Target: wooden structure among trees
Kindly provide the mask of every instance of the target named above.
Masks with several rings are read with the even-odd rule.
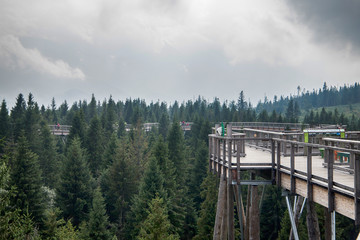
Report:
[[[50,130],[53,135],[65,136],[69,135],[71,127],[70,125],[49,125]]]
[[[307,199],[307,210],[308,232],[309,239],[319,239],[319,231],[314,203],[318,203],[328,209],[331,226],[325,226],[331,230],[331,239],[335,239],[335,211],[354,220],[356,225],[360,224],[360,141],[342,139],[324,138],[324,145],[309,143],[304,143],[297,133],[291,136],[281,132],[274,132],[257,129],[243,128],[240,134],[233,130],[232,124],[227,124],[225,137],[216,132],[209,135],[209,169],[220,178],[218,202],[213,239],[234,239],[234,202],[239,220],[242,237],[246,239],[260,239],[259,197],[257,193],[257,186],[261,184],[274,184],[283,189],[287,202],[294,237],[298,240],[295,217],[288,196],[295,195]],[[334,151],[349,153],[350,159],[348,165],[340,164],[338,160],[334,158]],[[247,200],[248,205],[245,212],[239,189],[241,185],[249,185]],[[250,179],[243,179],[244,171],[250,171]],[[324,158],[321,158],[319,149],[324,149]],[[261,176],[263,180],[258,180],[254,176]]]

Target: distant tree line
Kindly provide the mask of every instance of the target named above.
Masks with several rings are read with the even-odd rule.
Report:
[[[265,109],[266,111],[271,112],[274,110],[278,113],[285,113],[289,103],[291,100],[298,104],[299,108],[304,110],[314,108],[334,106],[341,105],[346,105],[351,104],[360,103],[360,87],[359,83],[355,83],[352,85],[345,85],[338,88],[334,86],[329,87],[325,81],[323,87],[319,89],[311,91],[303,89],[302,92],[300,86],[298,88],[297,94],[284,97],[283,95],[279,97],[275,95],[272,101],[266,98],[258,103],[256,107],[256,111],[260,112]]]
[[[211,103],[200,97],[181,103],[175,102],[169,106],[164,102],[147,103],[139,99],[130,99],[115,102],[111,95],[108,100],[98,101],[93,94],[90,101],[82,100],[74,103],[70,106],[66,101],[57,106],[54,98],[48,107],[38,105],[31,93],[25,98],[21,93],[17,96],[15,105],[9,110],[4,99],[0,109],[0,239],[198,239],[211,239],[215,217],[218,185],[217,178],[208,171],[208,135],[215,122],[248,121],[297,122],[300,115],[300,104],[294,99],[288,100],[284,114],[273,109],[270,113],[264,109],[257,113],[241,91],[237,101],[220,103],[217,97]],[[285,212],[285,204],[278,189],[270,186],[266,188],[261,214],[262,230],[262,239],[285,239],[288,223]],[[346,118],[326,111],[305,117],[307,122],[315,123],[332,119],[346,122]],[[52,135],[48,124],[71,125],[70,134],[66,138]],[[349,238],[349,232],[354,232],[353,225],[345,219],[338,223],[348,227],[339,236]],[[159,126],[148,132],[143,131],[142,126],[143,122],[158,122]],[[183,133],[180,126],[181,121],[193,121],[191,131]],[[126,123],[132,124],[129,132],[125,127]],[[246,186],[243,197],[246,204]],[[352,122],[360,123],[357,119]]]

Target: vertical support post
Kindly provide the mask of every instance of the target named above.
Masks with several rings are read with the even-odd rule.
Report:
[[[328,163],[328,158],[329,152],[325,150],[324,153],[324,162],[327,163]],[[325,146],[328,146],[328,141],[325,140],[324,143]]]
[[[336,218],[335,220],[336,215],[336,211],[332,211],[331,214],[331,240],[336,240]]]
[[[216,240],[221,240],[221,235],[223,219],[225,214],[226,208],[226,193],[227,195],[226,188],[226,183],[221,176],[220,180],[218,193],[218,197],[217,204],[215,221],[213,235],[213,239]]]
[[[334,201],[333,182],[333,171],[334,155],[333,150],[328,148],[324,151],[327,152],[328,160],[328,211],[330,212],[334,211]]]
[[[288,209],[290,219],[293,231],[293,233],[295,240],[299,240],[298,234],[296,226],[294,217],[292,208],[290,203],[288,194],[284,197],[286,197],[286,201]]]
[[[230,178],[228,179],[227,190],[227,208],[228,212],[227,217],[228,217],[227,221],[228,231],[228,240],[234,240],[234,194],[232,188],[232,182],[231,184],[232,179]],[[231,172],[230,170],[229,172]]]
[[[228,177],[229,183],[227,184],[232,184],[233,177],[232,176],[232,141],[230,139],[227,141],[228,149]]]
[[[281,157],[281,153],[280,151],[281,147],[281,143],[279,140],[277,143],[277,170],[276,168],[277,174],[276,172],[277,178],[277,186],[280,187],[281,187],[281,180],[280,169]]]
[[[227,175],[226,171],[227,173],[226,164],[226,147],[227,143],[226,139],[223,139],[223,162],[222,166],[224,175],[223,176],[225,181],[226,179]]]
[[[275,142],[272,138],[271,141],[271,155],[272,163],[271,178],[274,185],[275,182],[275,153],[276,151],[275,146]]]
[[[359,201],[360,195],[360,159],[358,154],[355,154],[354,161],[355,159],[354,168],[354,185],[355,191],[354,195],[355,207],[355,223],[357,226],[360,225],[360,199]]]
[[[239,139],[237,142],[237,148],[236,161],[237,171],[236,169],[237,176],[236,174],[237,185],[240,185],[241,176],[240,175],[240,153],[241,143]]]
[[[221,140],[218,138],[216,139],[217,143],[217,156],[218,172],[218,177],[222,176],[221,175],[222,168],[221,165],[220,161],[221,157],[220,154],[221,156]]]
[[[290,175],[291,187],[290,192],[293,194],[295,194],[295,179],[294,175],[295,171],[295,158],[294,145],[295,144],[291,143],[291,144],[290,148],[291,147],[290,164]]]
[[[313,147],[309,146],[307,148],[307,197],[310,203],[311,202],[313,201],[313,192],[312,175],[312,148]]]
[[[209,137],[209,172],[213,172],[215,167],[215,158],[213,154],[213,138],[211,137]]]
[[[354,169],[355,163],[355,154],[352,152],[350,152],[350,156],[349,161],[350,165],[350,169]],[[350,143],[350,148],[353,149],[354,149],[354,144],[352,143]]]

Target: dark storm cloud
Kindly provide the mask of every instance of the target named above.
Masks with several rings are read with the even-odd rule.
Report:
[[[349,42],[359,54],[360,50],[360,0],[303,0],[299,1],[295,0],[286,0],[289,6],[295,10],[301,21],[314,31],[315,35],[315,40],[324,43],[329,43],[338,48],[346,47]]]

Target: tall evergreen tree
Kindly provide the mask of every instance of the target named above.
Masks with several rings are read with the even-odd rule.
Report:
[[[39,225],[42,221],[44,214],[44,210],[43,199],[44,197],[41,182],[41,172],[39,167],[37,155],[32,152],[29,148],[26,138],[24,136],[20,136],[12,162],[12,168],[11,175],[12,185],[16,187],[17,193],[12,200],[16,205],[23,213],[29,212],[33,218],[35,223]]]
[[[203,200],[201,204],[200,215],[197,224],[198,228],[198,232],[194,239],[195,240],[209,240],[213,238],[213,229],[215,222],[216,211],[217,195],[217,180],[216,176],[209,172],[208,171],[207,176],[204,180],[201,185],[201,197]]]
[[[13,127],[13,131],[15,141],[16,140],[20,137],[21,133],[25,128],[25,117],[26,107],[26,103],[22,94],[20,93],[17,98],[15,106],[12,108],[10,118],[11,116],[11,120]]]
[[[132,231],[131,235],[134,237],[138,235],[140,229],[141,223],[147,218],[148,214],[147,210],[152,199],[158,196],[161,198],[166,198],[166,193],[164,189],[164,179],[158,166],[155,158],[151,157],[143,176],[140,185],[139,193],[134,197],[133,202],[131,208],[131,223],[132,227],[131,231]]]
[[[69,135],[68,136],[68,140],[67,142],[69,143],[74,139],[77,137],[80,139],[82,146],[84,145],[85,141],[86,126],[85,124],[84,115],[82,111],[80,110],[81,111],[76,111],[76,112],[72,120],[72,124]]]
[[[88,219],[92,192],[90,171],[89,171],[81,145],[79,138],[76,138],[71,141],[61,173],[60,182],[57,192],[57,203],[65,219],[71,219],[74,225],[77,226],[83,221]]]
[[[96,100],[94,94],[92,94],[91,100],[88,106],[89,109],[88,110],[87,118],[86,119],[88,124],[91,120],[91,119],[97,115],[96,104]]]
[[[0,219],[0,239],[12,239],[16,240],[29,239],[36,239],[35,229],[30,215],[26,213],[24,214],[19,208],[14,208],[11,198],[16,194],[15,187],[11,185],[10,172],[7,155],[3,155],[0,159]]]
[[[166,206],[162,198],[156,197],[149,203],[149,209],[147,212],[148,215],[144,222],[140,226],[140,232],[137,238],[139,240],[174,240],[179,239],[179,236],[171,232],[171,224],[167,216]]]
[[[176,170],[173,163],[169,160],[168,153],[169,155],[167,145],[160,136],[154,147],[152,156],[157,160],[157,165],[158,165],[163,176],[167,176],[164,179],[164,188],[167,193],[168,211],[169,220],[174,227],[175,231],[180,234],[183,232],[183,227],[185,224],[185,208],[183,199],[184,191],[183,186],[179,186],[179,185],[176,181]]]
[[[195,204],[195,209],[198,210],[200,209],[201,199],[200,193],[201,191],[200,187],[200,183],[202,183],[205,178],[207,174],[208,158],[208,148],[205,143],[204,141],[201,141],[196,151],[196,155],[194,160],[194,164],[192,166],[190,177],[191,177],[189,185],[189,192]]]
[[[40,141],[38,131],[40,127],[39,123],[40,119],[40,112],[37,103],[34,102],[33,95],[30,93],[28,97],[27,107],[26,110],[24,122],[25,124],[25,135],[29,144],[31,150],[36,153],[40,155]]]
[[[59,159],[57,155],[55,141],[52,135],[51,135],[49,127],[47,126],[45,122],[41,123],[40,135],[41,145],[39,159],[40,167],[42,171],[42,178],[44,185],[54,189],[57,185],[59,178],[59,172],[60,164],[58,160]]]
[[[3,100],[1,105],[0,112],[0,139],[7,138],[9,137],[10,133],[10,123],[8,110],[6,105],[6,101],[4,100]]]
[[[117,134],[118,138],[124,137],[126,134],[126,125],[124,119],[121,117],[120,116],[118,127]]]
[[[159,132],[165,140],[168,134],[169,126],[170,122],[169,117],[167,113],[168,112],[163,112],[160,118],[159,125]]]
[[[108,217],[106,214],[105,206],[103,198],[99,187],[95,189],[92,204],[92,209],[91,209],[88,223],[87,227],[87,231],[89,239],[96,240],[104,240],[111,239],[110,235]]]
[[[86,136],[86,143],[85,145],[87,150],[89,167],[94,177],[99,177],[100,173],[104,167],[103,159],[102,156],[104,151],[103,140],[103,134],[100,121],[96,115],[91,121]]]
[[[183,185],[185,182],[185,171],[186,167],[185,165],[184,144],[184,140],[183,133],[177,119],[175,118],[169,133],[168,140],[169,158],[172,163],[173,163],[176,170],[175,175],[176,173],[176,181],[179,185]]]
[[[114,162],[118,145],[118,139],[117,139],[115,134],[112,134],[112,135],[105,149],[103,157],[103,161],[104,169],[108,168],[113,162]]]
[[[138,181],[137,177],[134,173],[136,166],[129,153],[130,144],[124,138],[121,143],[117,145],[116,154],[111,165],[109,167],[104,173],[101,178],[101,185],[104,193],[107,212],[109,213],[110,221],[118,224],[118,235],[123,238],[124,236],[124,227],[126,223],[126,216],[130,209],[130,202],[132,198],[137,191],[138,185]]]

